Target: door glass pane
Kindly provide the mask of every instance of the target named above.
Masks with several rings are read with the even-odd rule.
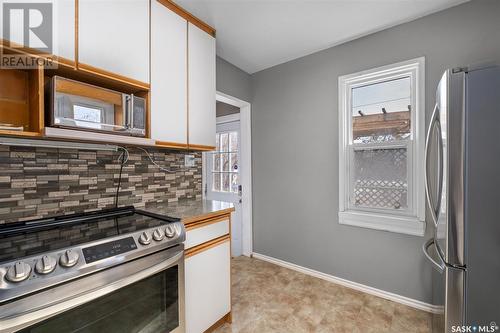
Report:
[[[229,157],[229,153],[221,153],[221,157],[222,171],[231,171],[229,170],[230,164]]]
[[[35,333],[50,332],[65,333],[82,332],[91,333],[114,332],[146,333],[163,332],[169,332],[179,326],[178,267],[174,266],[162,272],[89,302],[85,304],[67,311],[20,331],[24,333]]]
[[[220,137],[221,143],[221,148],[220,150],[224,152],[227,152],[229,148],[229,138],[228,133],[222,133]]]
[[[222,191],[225,192],[229,192],[230,190],[230,174],[228,173],[223,173],[222,176]]]
[[[213,154],[212,190],[220,192],[234,193],[238,193],[239,177],[237,173],[239,170],[239,164],[237,151],[238,151],[238,131],[230,131],[232,132],[217,133],[216,142],[218,147],[219,153]]]
[[[235,173],[234,172],[231,176],[231,192],[236,193],[238,193],[239,177],[239,175]]]
[[[400,209],[404,209],[408,208],[407,195],[408,186],[407,171],[407,148],[389,148],[387,149],[377,149],[355,150],[353,154],[352,185],[351,204],[358,207]]]
[[[214,173],[212,174],[213,184],[213,190],[216,191],[220,191],[221,187],[220,185],[221,181],[221,174],[219,173]]]
[[[236,132],[230,132],[230,151],[233,152],[237,152],[238,148],[238,133]]]
[[[220,154],[218,153],[213,153],[213,171],[220,171]]]
[[[215,148],[216,146],[216,151],[220,151],[220,145],[219,147],[220,138],[220,134],[218,133],[216,133],[216,141]]]
[[[235,172],[239,171],[238,170],[238,155],[235,153],[231,153],[230,156],[230,171]]]
[[[411,132],[411,106],[412,102],[411,89],[411,77],[405,77],[354,88],[352,90],[352,108],[351,112],[352,118],[352,139],[354,143],[369,143],[409,139]]]

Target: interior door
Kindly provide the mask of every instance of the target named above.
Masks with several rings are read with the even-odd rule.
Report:
[[[240,256],[242,253],[242,226],[241,203],[241,195],[240,138],[240,121],[234,121],[226,123],[217,124],[216,133],[216,150],[213,152],[206,153],[206,198],[210,200],[218,200],[234,203],[235,211],[232,215],[231,222],[232,248],[232,256]]]

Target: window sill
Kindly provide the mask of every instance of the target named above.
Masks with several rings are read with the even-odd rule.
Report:
[[[418,236],[424,236],[425,230],[425,222],[415,217],[388,215],[370,213],[349,211],[342,212],[339,212],[339,224],[348,225],[379,230],[411,235]]]

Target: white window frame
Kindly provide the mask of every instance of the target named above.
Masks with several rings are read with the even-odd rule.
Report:
[[[425,57],[414,59],[339,77],[339,201],[339,223],[348,225],[413,235],[423,236],[425,232],[424,154],[425,139]],[[411,102],[411,136],[409,140],[370,145],[366,144],[352,144],[352,134],[351,93],[353,88],[408,76],[411,78],[412,97]],[[350,170],[352,151],[362,146],[364,150],[371,148],[407,147],[408,181],[408,209],[402,211],[382,209],[352,207],[349,200],[351,175]]]

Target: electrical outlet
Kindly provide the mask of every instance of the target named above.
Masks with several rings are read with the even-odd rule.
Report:
[[[195,165],[195,156],[193,155],[185,155],[185,167],[194,167]]]

